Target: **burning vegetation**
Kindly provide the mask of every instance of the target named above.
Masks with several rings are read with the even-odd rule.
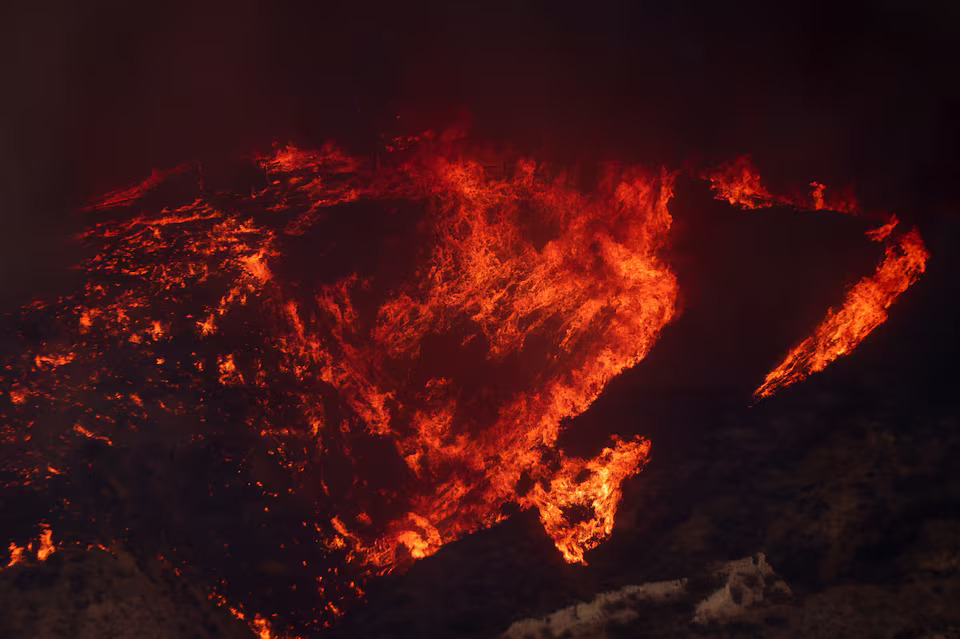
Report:
[[[880,226],[865,233],[869,239],[885,243],[885,257],[873,275],[864,277],[848,291],[840,310],[830,309],[813,334],[789,352],[782,363],[768,374],[764,382],[755,392],[755,398],[769,397],[779,389],[801,380],[810,374],[824,369],[830,362],[850,352],[871,332],[887,319],[886,310],[900,294],[907,290],[924,271],[928,253],[917,229],[913,228],[899,233],[895,232],[899,224],[895,215],[887,215]],[[825,197],[826,187],[818,182],[810,183],[811,191],[808,196],[792,197],[772,194],[762,185],[761,179],[745,157],[707,173],[717,197],[739,207],[749,209],[782,205],[804,210],[828,210],[863,215],[851,194]]]
[[[576,563],[612,532],[622,481],[642,470],[650,450],[649,440],[614,438],[590,460],[568,453],[558,443],[565,421],[587,410],[610,380],[645,357],[677,310],[678,284],[665,259],[675,173],[609,165],[590,192],[579,190],[563,172],[521,157],[485,161],[453,142],[430,136],[394,142],[386,159],[368,164],[330,145],[314,152],[285,146],[249,160],[241,185],[212,178],[201,165],[188,165],[152,175],[139,185],[108,194],[85,209],[89,228],[77,238],[87,250],[81,290],[59,299],[35,301],[16,318],[20,341],[6,350],[2,383],[3,486],[41,491],[91,467],[85,449],[109,456],[149,444],[160,451],[172,441],[208,451],[208,485],[187,488],[217,504],[227,493],[246,503],[236,519],[282,548],[258,565],[291,582],[309,611],[281,621],[309,632],[327,625],[363,593],[362,581],[406,566],[470,532],[493,525],[518,509],[534,509],[565,560]],[[886,318],[885,310],[923,271],[927,253],[916,229],[899,232],[892,216],[869,236],[887,244],[883,264],[848,291],[846,300],[766,378],[755,394],[765,398],[850,352]],[[236,587],[231,565],[246,552],[234,531],[214,531],[210,543],[222,552],[216,559],[172,538],[156,541],[175,566],[208,561],[208,584],[225,603],[245,599],[257,635],[270,638],[279,594],[267,603]],[[833,198],[820,183],[801,199],[770,195],[745,160],[706,173],[719,198],[746,209],[780,205],[860,214],[852,198]],[[111,543],[137,526],[114,521]],[[36,553],[52,552],[49,534]],[[12,564],[24,550],[11,544]],[[60,512],[80,508],[60,501]],[[121,496],[133,488],[113,486]]]

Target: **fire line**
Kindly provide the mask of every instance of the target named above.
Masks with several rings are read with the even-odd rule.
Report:
[[[610,165],[590,194],[579,191],[559,170],[523,157],[488,163],[432,135],[398,141],[377,168],[330,145],[314,151],[284,145],[250,160],[265,179],[248,192],[213,191],[204,185],[202,167],[189,163],[112,193],[83,209],[91,224],[77,239],[86,250],[84,287],[72,296],[34,303],[22,313],[52,317],[57,328],[32,349],[31,357],[9,362],[0,389],[8,399],[0,438],[25,450],[15,471],[24,484],[70,473],[65,455],[31,444],[36,406],[49,405],[68,426],[59,440],[63,446],[106,446],[121,452],[138,432],[170,425],[201,439],[214,422],[255,433],[276,463],[292,478],[289,493],[316,496],[316,545],[369,577],[404,567],[458,538],[504,519],[509,506],[535,510],[565,561],[585,563],[585,553],[611,535],[623,481],[642,470],[652,446],[646,438],[613,439],[591,460],[568,454],[558,444],[565,420],[584,412],[612,379],[644,358],[677,311],[678,281],[665,262],[676,173]],[[765,398],[849,353],[886,318],[886,310],[923,272],[928,255],[917,229],[900,230],[890,215],[867,236],[886,245],[885,259],[764,380],[755,397]],[[816,183],[801,199],[771,194],[745,158],[704,173],[719,198],[741,208],[785,206],[862,214],[853,199]],[[332,595],[339,573],[334,569],[317,577],[318,625],[341,614],[342,602],[363,593],[354,580]],[[337,244],[345,215],[355,215],[377,251],[360,255]],[[271,636],[265,616],[246,616],[261,636]],[[226,418],[220,406],[226,397],[244,409]],[[257,481],[267,505],[282,493]],[[387,231],[411,228],[400,242]],[[374,461],[367,459],[373,449],[386,451]]]

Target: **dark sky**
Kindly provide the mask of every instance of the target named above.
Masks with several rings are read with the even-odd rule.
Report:
[[[18,0],[0,8],[3,92],[0,108],[0,182],[3,194],[3,233],[0,239],[0,286],[4,307],[56,285],[72,256],[62,239],[75,222],[67,212],[86,197],[140,179],[154,167],[168,167],[186,160],[227,155],[285,139],[309,145],[331,137],[361,150],[372,149],[378,135],[441,127],[467,112],[477,137],[504,140],[560,158],[611,156],[674,164],[692,157],[727,157],[749,151],[772,178],[799,183],[816,177],[837,184],[855,183],[869,202],[934,219],[955,204],[957,80],[959,5],[895,0],[854,3],[807,3],[494,1],[481,3],[287,3],[270,0],[138,3]]]

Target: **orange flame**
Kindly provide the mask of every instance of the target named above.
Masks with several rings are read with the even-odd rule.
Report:
[[[36,552],[38,560],[42,561],[46,560],[49,556],[55,552],[55,547],[52,542],[52,531],[47,527],[41,534]]]
[[[765,208],[779,204],[790,204],[789,200],[773,195],[762,185],[760,177],[751,163],[750,156],[743,156],[737,159],[722,165],[704,175],[710,181],[718,199],[724,200],[735,206],[745,209]],[[814,198],[822,203],[822,186],[814,183]]]
[[[856,199],[850,192],[828,192],[826,186],[818,182],[811,182],[809,195],[792,196],[772,193],[763,183],[748,154],[704,173],[703,177],[710,181],[717,198],[726,201],[739,208],[748,209],[768,208],[774,206],[789,206],[805,210],[826,210],[857,214],[859,209]]]
[[[613,519],[621,496],[620,487],[622,480],[636,473],[645,461],[651,445],[645,440],[627,443],[617,442],[614,448],[605,448],[598,458],[591,460],[565,459],[559,472],[551,479],[549,490],[544,490],[541,484],[536,484],[531,499],[537,506],[546,531],[554,540],[568,562],[586,563],[583,556],[584,550],[594,547],[611,534],[613,529]],[[572,524],[564,512],[578,506],[587,509],[592,515]],[[587,479],[580,479],[586,471]]]
[[[811,336],[790,351],[782,363],[767,375],[765,381],[754,393],[755,398],[769,397],[778,390],[803,379],[812,373],[820,371],[837,358],[849,353],[878,326],[887,319],[886,309],[924,272],[926,261],[929,257],[918,231],[914,228],[894,239],[893,232],[898,223],[896,215],[889,215],[884,225],[866,232],[868,239],[887,242],[885,258],[873,275],[865,277],[849,290],[840,311],[829,309],[825,318]],[[750,209],[780,204],[800,208],[825,209],[859,215],[860,211],[855,199],[849,194],[825,197],[825,186],[813,181],[812,202],[804,199],[771,194],[763,185],[747,156],[707,173],[717,197],[741,208]]]

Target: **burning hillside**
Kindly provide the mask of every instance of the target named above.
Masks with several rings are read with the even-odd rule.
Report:
[[[642,470],[652,446],[648,440],[611,438],[597,456],[582,459],[558,444],[567,422],[587,409],[612,378],[643,360],[677,311],[678,283],[668,264],[670,211],[676,173],[609,164],[589,189],[546,162],[470,149],[450,135],[395,140],[373,163],[351,157],[333,145],[314,151],[285,147],[251,158],[225,182],[194,163],[155,173],[138,185],[107,194],[81,212],[88,225],[78,239],[86,253],[80,291],[60,299],[35,301],[13,320],[18,336],[3,355],[3,489],[48,496],[58,516],[84,522],[96,543],[137,543],[150,534],[149,514],[113,513],[84,482],[98,464],[114,464],[132,478],[181,465],[206,482],[171,489],[196,510],[175,513],[175,530],[149,542],[175,565],[196,570],[216,595],[309,633],[329,624],[362,595],[364,581],[434,553],[445,544],[504,519],[517,510],[534,509],[565,560],[575,563],[612,533],[622,481]],[[758,387],[757,398],[766,397],[850,352],[885,318],[885,310],[923,271],[927,253],[916,229],[902,231],[892,215],[867,235],[886,244],[886,257]],[[745,209],[776,205],[859,214],[851,198],[834,198],[820,183],[798,198],[769,194],[747,163],[740,162],[705,173],[720,198]],[[143,499],[136,486],[119,481],[105,489],[120,503]],[[214,505],[224,510],[220,527],[207,532],[203,516]],[[255,616],[258,633],[270,635],[263,617]],[[124,460],[145,458],[156,451],[145,468]],[[265,572],[271,585],[255,592]]]

